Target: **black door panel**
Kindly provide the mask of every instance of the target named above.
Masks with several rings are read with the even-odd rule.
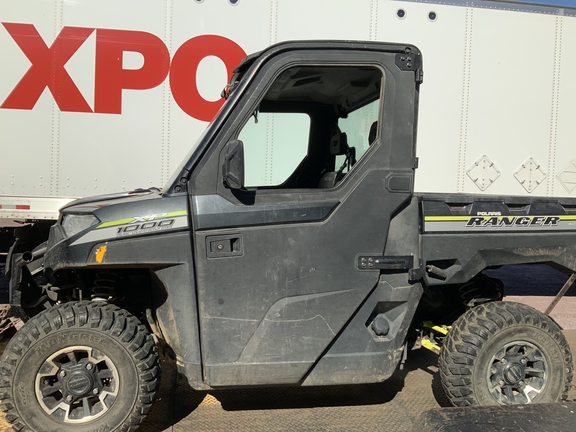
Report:
[[[243,236],[243,256],[218,259],[205,258],[197,260],[197,273],[203,356],[208,383],[213,386],[239,384],[252,385],[276,382],[297,383],[331,343],[368,294],[378,283],[379,271],[358,270],[356,257],[361,254],[382,254],[385,247],[390,216],[410,195],[386,193],[385,184],[388,171],[371,171],[324,222],[294,222],[290,224],[236,228],[230,231],[231,236]],[[197,256],[206,255],[205,245],[214,230],[196,231]],[[253,372],[266,365],[267,375]],[[381,190],[377,200],[368,191]],[[228,229],[218,230],[219,235],[227,236]]]

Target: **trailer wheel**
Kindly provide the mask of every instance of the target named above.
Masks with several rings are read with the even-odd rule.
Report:
[[[560,401],[567,398],[573,374],[572,355],[568,344],[561,330],[549,317],[526,305],[510,302],[491,302],[477,307],[468,311],[456,320],[446,338],[440,354],[439,363],[441,381],[448,398],[454,406],[540,403]]]
[[[82,430],[100,431],[109,430],[127,431],[135,428],[143,419],[151,407],[159,381],[158,354],[153,341],[145,326],[135,317],[126,311],[110,304],[83,301],[63,304],[40,313],[24,325],[11,340],[5,349],[0,365],[0,391],[1,407],[6,413],[6,419],[18,431],[56,431],[70,432]]]

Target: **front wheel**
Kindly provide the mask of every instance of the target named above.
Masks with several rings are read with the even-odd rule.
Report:
[[[557,402],[566,398],[573,375],[572,357],[568,343],[558,326],[547,316],[526,305],[510,302],[492,302],[470,309],[454,323],[444,342],[439,359],[440,377],[447,396],[453,405],[458,406]]]
[[[50,430],[68,432],[91,430],[127,431],[132,429],[140,423],[150,408],[158,385],[159,373],[158,356],[153,340],[144,325],[135,317],[126,311],[110,304],[83,301],[68,303],[51,308],[34,317],[22,327],[7,345],[0,364],[0,396],[7,419],[15,430],[45,431]]]

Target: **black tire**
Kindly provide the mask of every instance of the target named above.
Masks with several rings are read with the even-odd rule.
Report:
[[[68,432],[91,431],[123,431],[134,430],[141,422],[151,407],[159,382],[158,354],[153,340],[145,326],[135,317],[126,311],[110,304],[83,301],[68,303],[51,308],[34,317],[19,330],[6,347],[0,363],[0,391],[1,407],[6,413],[6,419],[16,431],[57,431]]]
[[[446,338],[442,347],[439,360],[440,378],[446,394],[452,404],[456,406],[509,404],[557,402],[567,398],[573,375],[572,355],[568,344],[561,330],[549,317],[526,305],[510,302],[491,302],[476,307],[468,311],[456,320]]]

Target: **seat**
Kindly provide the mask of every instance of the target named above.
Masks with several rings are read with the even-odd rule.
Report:
[[[376,139],[377,135],[377,133],[378,121],[374,121],[371,126],[370,128],[368,142],[369,145],[372,145]]]
[[[330,188],[334,187],[336,183],[337,173],[338,172],[333,171],[329,171],[325,173],[324,173],[321,178],[318,184],[318,188]]]
[[[347,143],[347,137],[346,133],[342,133],[338,128],[337,131],[332,137],[330,141],[330,154],[335,156],[342,155],[347,155],[350,149]],[[339,178],[338,178],[341,174],[340,172],[332,171],[328,171],[323,174],[318,184],[317,188],[330,188],[334,187]]]

